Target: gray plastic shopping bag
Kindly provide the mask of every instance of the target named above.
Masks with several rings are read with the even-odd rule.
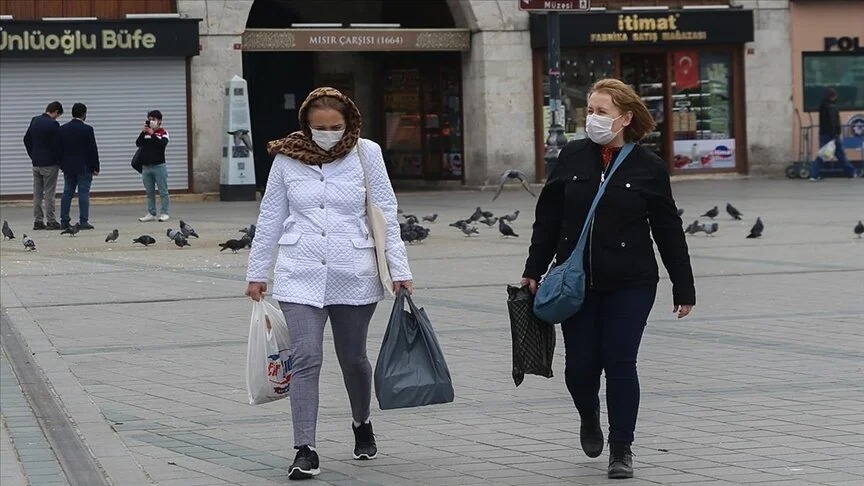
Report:
[[[452,402],[454,398],[454,391],[450,374],[440,346],[428,317],[424,309],[416,307],[408,293],[403,289],[397,295],[375,368],[374,377],[376,395],[381,409],[385,410]],[[406,301],[410,311],[404,309]]]

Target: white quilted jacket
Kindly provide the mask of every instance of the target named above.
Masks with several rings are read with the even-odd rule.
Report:
[[[278,248],[271,296],[277,300],[320,307],[331,305],[365,305],[383,300],[384,294],[378,275],[373,239],[368,227],[365,201],[366,193],[360,160],[356,148],[345,157],[322,166],[308,165],[280,154],[273,162],[260,211],[247,269],[247,282],[267,282],[274,258],[274,249]],[[397,201],[388,176],[379,144],[362,138],[358,146],[363,150],[366,174],[369,179],[370,199],[383,210],[388,222],[386,252],[392,281],[404,281],[412,278],[397,219]]]

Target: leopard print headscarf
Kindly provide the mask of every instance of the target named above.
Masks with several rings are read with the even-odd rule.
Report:
[[[344,157],[355,147],[359,138],[362,123],[360,112],[353,101],[336,89],[329,87],[320,87],[310,93],[299,110],[299,119],[301,130],[290,134],[284,138],[268,142],[267,150],[271,156],[282,154],[308,165],[317,165],[329,163]],[[332,97],[341,101],[348,107],[346,119],[345,133],[340,141],[329,151],[324,150],[312,140],[312,135],[307,118],[310,104],[321,97]]]

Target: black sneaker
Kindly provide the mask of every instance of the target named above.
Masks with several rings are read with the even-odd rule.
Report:
[[[604,438],[600,421],[600,411],[599,406],[588,416],[584,416],[580,413],[581,420],[580,433],[580,440],[583,451],[588,457],[593,458],[599,457],[602,454],[604,445]]]
[[[92,225],[86,222],[82,222],[84,223],[79,223],[79,229],[82,230],[92,230],[96,228]]]
[[[295,480],[300,479],[308,479],[320,474],[319,458],[317,452],[311,449],[308,445],[297,447],[297,452],[294,460],[289,469],[289,479]]]
[[[352,428],[355,438],[355,446],[353,456],[354,460],[369,460],[377,458],[377,447],[374,433],[372,427],[371,422],[366,422],[357,427],[352,424]]]
[[[52,222],[48,222],[45,226],[45,229],[50,230],[60,230],[61,226],[59,222],[55,221],[50,221]]]
[[[40,221],[35,221],[33,226],[33,230],[45,230],[46,228],[46,226],[44,222]]]
[[[610,453],[608,471],[608,479],[626,479],[633,478],[632,453],[630,444],[626,443],[609,443]]]

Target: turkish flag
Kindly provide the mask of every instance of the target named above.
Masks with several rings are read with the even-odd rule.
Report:
[[[688,89],[700,88],[700,75],[698,51],[676,51],[674,54],[674,61],[675,71],[674,69],[676,90],[680,91]]]

